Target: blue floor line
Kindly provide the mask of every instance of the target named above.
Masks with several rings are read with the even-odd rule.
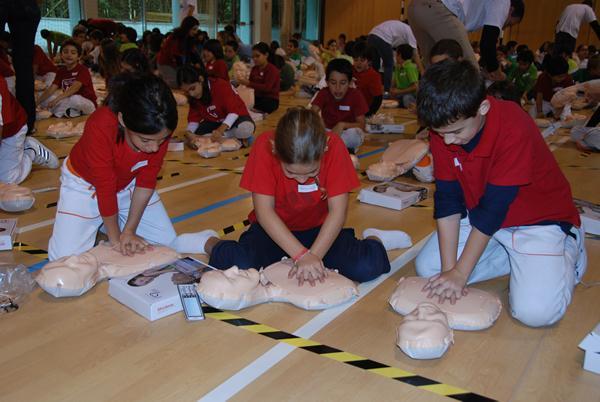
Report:
[[[212,204],[207,206],[184,214],[173,218],[170,221],[174,224],[184,221],[191,218],[214,210],[249,197],[251,196],[251,193],[246,193],[240,195],[229,198]],[[38,270],[44,266],[48,262],[48,258],[43,260],[28,267],[30,272],[34,272]],[[357,156],[358,158],[362,158],[366,157],[383,152],[386,149],[383,147]]]

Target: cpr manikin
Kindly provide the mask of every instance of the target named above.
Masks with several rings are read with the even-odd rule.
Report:
[[[71,137],[76,136],[81,136],[84,130],[85,122],[80,122],[75,125],[71,122],[62,122],[58,123],[52,124],[47,128],[47,135],[54,138],[58,139]]]
[[[0,209],[9,212],[18,212],[27,210],[31,208],[35,201],[32,191],[28,188],[12,183],[4,183],[0,182]]]
[[[429,149],[428,143],[422,140],[398,140],[389,144],[388,148],[385,150],[380,162],[371,165],[367,170],[367,174],[370,180],[375,181],[388,181],[392,180],[396,177],[405,173],[411,169],[426,156]]]
[[[409,356],[414,359],[433,359],[440,358],[447,350],[453,341],[453,331],[450,329],[446,315],[434,304],[429,302],[419,303],[413,311],[406,315],[397,330],[397,344],[400,349]]]
[[[214,141],[208,136],[206,137],[199,137],[194,140],[194,144],[197,148],[197,151],[200,156],[204,158],[213,158],[219,156],[221,152],[221,143]]]
[[[258,304],[269,302],[286,302],[307,310],[314,310],[325,309],[345,302],[358,295],[358,289],[352,281],[332,270],[328,270],[328,275],[324,282],[316,282],[314,287],[307,284],[299,286],[296,278],[287,278],[291,267],[289,260],[285,260],[271,265],[259,272],[255,269],[240,270],[235,266],[223,271],[211,271],[204,274],[198,286],[198,292],[202,300],[214,307],[229,310],[238,310]]]
[[[245,81],[249,80],[250,70],[246,64],[240,61],[234,63],[232,67],[233,73],[233,80],[238,82],[242,80]],[[254,106],[254,89],[247,87],[243,85],[239,85],[236,89],[236,91],[243,101],[246,106],[249,110]]]
[[[498,297],[487,292],[474,288],[469,288],[468,294],[457,300],[455,304],[451,304],[448,300],[440,304],[436,298],[428,298],[428,293],[421,291],[428,282],[428,278],[416,277],[404,277],[400,279],[394,292],[389,300],[391,307],[397,312],[403,315],[406,315],[413,311],[420,303],[427,302],[436,305],[440,310],[446,314],[450,328],[458,330],[482,330],[492,326],[498,317],[502,309],[502,305]]]
[[[155,246],[150,250],[146,250],[144,254],[136,254],[132,256],[124,256],[115,248],[107,244],[100,244],[87,252],[77,255],[63,257],[45,265],[35,279],[41,288],[55,297],[62,297],[79,296],[85,293],[99,281],[108,278],[126,276],[171,263],[177,260],[179,256],[174,250],[163,246]]]
[[[240,149],[242,145],[241,142],[234,138],[226,138],[221,141],[221,151],[226,152],[236,151]]]

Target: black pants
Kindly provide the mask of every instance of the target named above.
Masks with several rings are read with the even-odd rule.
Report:
[[[559,55],[564,52],[570,56],[574,52],[576,45],[576,38],[565,32],[557,32],[555,35],[554,54]]]
[[[586,125],[586,127],[594,127],[598,126],[599,123],[600,125],[600,107],[598,107],[594,112],[590,118]]]
[[[206,121],[202,121],[199,125],[194,134],[202,135],[209,134],[213,131],[221,126],[223,124],[220,122]],[[237,128],[239,124],[245,121],[249,121],[254,124],[253,120],[248,116],[240,116],[238,118],[230,129]]]
[[[264,113],[271,113],[279,108],[279,100],[267,97],[261,97],[255,96],[254,109]]]
[[[385,92],[389,92],[390,88],[391,88],[394,65],[394,53],[391,45],[381,38],[376,35],[370,34],[367,40],[369,45],[373,46],[377,50],[378,55],[373,62],[373,67],[375,71],[379,72],[381,60],[383,61],[384,74],[383,77],[384,88]]]
[[[0,30],[4,30],[7,23],[12,36],[13,64],[16,76],[16,98],[26,111],[28,118],[28,126],[29,130],[33,129],[35,123],[36,113],[36,108],[34,94],[33,55],[35,36],[41,16],[40,10],[37,4],[36,0],[0,0]]]

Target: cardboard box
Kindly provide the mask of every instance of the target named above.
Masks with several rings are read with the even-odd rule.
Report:
[[[180,139],[174,138],[173,138],[169,140],[168,148],[168,152],[177,152],[184,151],[184,141]]]
[[[585,351],[585,354],[583,366],[584,369],[595,373],[600,374],[600,322],[582,341],[578,346]]]
[[[375,124],[367,123],[366,127],[367,133],[402,133],[406,130],[403,124]]]
[[[0,219],[0,250],[10,250],[13,248],[13,244],[15,239],[16,231],[17,219]]]
[[[427,198],[427,188],[397,181],[382,183],[362,189],[357,197],[360,202],[371,204],[397,210],[401,210],[417,203],[418,202]]]
[[[600,235],[600,205],[587,201],[575,198],[574,200],[575,206],[579,209],[580,216],[585,232],[591,234]]]
[[[151,269],[138,274],[120,278],[112,278],[109,282],[109,295],[147,319],[153,321],[181,311],[182,307],[177,285],[181,283],[198,283],[202,274],[208,269],[196,260],[190,257],[186,257],[166,266]]]

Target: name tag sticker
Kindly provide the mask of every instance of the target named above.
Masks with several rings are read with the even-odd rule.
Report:
[[[350,106],[346,105],[340,105],[339,108],[339,110],[344,111],[350,111]]]
[[[140,161],[134,165],[131,169],[131,172],[133,172],[138,169],[140,168],[148,165],[148,160],[142,160],[144,161]]]
[[[318,187],[316,183],[312,183],[310,184],[305,184],[307,185],[302,184],[298,184],[298,192],[301,193],[308,193],[318,191]]]

